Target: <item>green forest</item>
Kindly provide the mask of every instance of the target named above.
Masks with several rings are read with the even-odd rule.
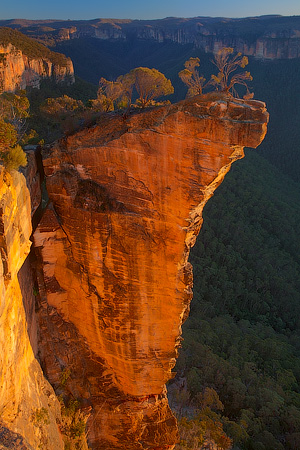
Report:
[[[200,410],[199,397],[208,386],[216,391],[224,407],[217,417],[224,425],[224,429],[233,440],[234,448],[259,450],[300,449],[300,395],[299,391],[300,371],[300,239],[298,233],[298,225],[300,218],[300,187],[255,152],[249,150],[245,159],[236,163],[205,208],[204,215],[204,224],[190,258],[194,271],[194,298],[191,305],[191,313],[183,328],[183,347],[176,367],[178,381],[186,378],[185,393],[174,404],[184,412]]]

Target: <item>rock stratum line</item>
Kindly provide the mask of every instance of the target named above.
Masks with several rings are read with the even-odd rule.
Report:
[[[264,138],[268,116],[264,104],[256,101],[244,101],[218,96],[205,96],[135,114],[128,118],[112,115],[97,125],[65,138],[47,149],[43,161],[47,182],[47,188],[51,202],[34,235],[34,243],[39,253],[44,279],[42,288],[46,304],[61,318],[66,329],[70,323],[77,339],[64,338],[66,347],[72,345],[72,357],[62,365],[71,367],[72,385],[81,386],[80,397],[93,408],[89,424],[89,438],[95,448],[157,448],[172,448],[177,438],[176,423],[168,406],[165,393],[165,383],[171,378],[180,342],[181,326],[188,314],[192,291],[192,268],[188,261],[189,252],[202,225],[202,209],[235,160],[243,157],[243,147],[257,147]],[[57,383],[58,355],[50,360],[45,351],[46,371],[53,384]],[[95,374],[90,374],[91,359],[98,367]],[[81,359],[76,356],[76,343],[80,349]],[[86,367],[85,376],[81,367]]]

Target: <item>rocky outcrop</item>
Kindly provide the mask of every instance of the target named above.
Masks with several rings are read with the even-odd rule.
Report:
[[[58,424],[61,420],[59,403],[50,384],[45,380],[43,373],[34,353],[37,349],[37,331],[34,316],[35,307],[34,300],[34,289],[27,258],[31,244],[29,238],[31,234],[31,209],[29,192],[23,175],[14,171],[11,175],[7,173],[0,166],[0,250],[1,254],[0,267],[0,367],[0,447],[30,450],[41,448],[47,448],[53,450],[63,450],[63,443]],[[23,265],[26,259],[27,268]]]
[[[73,65],[71,59],[61,54],[53,52],[43,45],[19,32],[5,27],[0,27],[0,92],[14,91],[18,89],[24,89],[28,87],[40,88],[40,81],[44,78],[50,78],[57,82],[63,82],[71,83],[75,82]]]
[[[96,125],[64,139],[44,150],[44,167],[47,178],[47,187],[51,202],[34,234],[34,243],[39,259],[39,286],[41,295],[40,326],[41,330],[40,355],[46,374],[52,385],[59,387],[62,374],[69,374],[64,385],[65,391],[78,399],[83,407],[92,408],[88,426],[89,442],[94,449],[172,449],[177,439],[176,422],[167,404],[165,384],[171,377],[181,338],[181,326],[188,313],[192,292],[192,269],[187,257],[202,224],[202,209],[231,167],[232,162],[243,157],[243,147],[257,147],[265,135],[268,116],[264,104],[256,101],[244,101],[213,94],[123,117],[113,114]]]
[[[0,45],[0,73],[1,91],[14,91],[17,89],[24,89],[27,87],[39,88],[41,80],[44,78],[51,78],[58,82],[67,80],[69,82],[74,82],[74,71],[72,62],[69,58],[64,66],[60,66],[45,58],[31,58],[10,44],[9,43],[6,47]]]

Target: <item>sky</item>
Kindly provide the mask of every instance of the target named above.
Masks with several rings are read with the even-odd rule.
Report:
[[[14,18],[31,19],[69,19],[73,20],[77,19],[112,18],[147,19],[156,19],[173,16],[176,17],[194,17],[198,16],[227,17],[244,17],[270,14],[291,15],[300,15],[300,0],[294,0],[209,0],[88,0],[1,0],[0,19],[10,19]]]

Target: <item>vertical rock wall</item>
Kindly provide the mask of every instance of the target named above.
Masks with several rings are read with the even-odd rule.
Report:
[[[60,418],[60,407],[52,388],[44,378],[41,368],[35,357],[30,340],[37,342],[34,327],[30,328],[23,304],[24,297],[22,294],[18,277],[22,266],[29,253],[31,244],[29,238],[31,234],[31,208],[29,192],[23,175],[14,171],[11,175],[7,173],[0,166],[0,250],[1,254],[0,265],[0,413],[0,446],[11,448],[33,449],[44,448],[55,450],[63,450],[63,444],[57,423]],[[33,287],[27,279],[26,285],[28,296],[32,296]]]
[[[230,168],[232,162],[243,157],[243,146],[257,147],[265,135],[268,116],[263,103],[254,101],[246,102],[218,96],[206,96],[132,115],[129,119],[112,115],[97,125],[62,140],[48,149],[44,156],[44,166],[47,177],[47,188],[52,202],[36,230],[34,240],[39,257],[41,272],[39,280],[44,309],[50,311],[50,317],[44,313],[45,329],[41,352],[46,372],[52,384],[57,386],[60,372],[69,367],[70,373],[66,388],[85,405],[92,407],[88,435],[94,449],[172,449],[177,438],[176,425],[167,403],[164,385],[171,378],[180,339],[182,321],[187,316],[192,292],[192,270],[188,261],[189,249],[194,243],[202,223],[202,209]],[[60,338],[52,340],[51,334],[60,332]]]
[[[12,45],[8,44],[7,46],[0,46],[0,91],[3,92],[15,91],[17,89],[25,89],[29,87],[39,88],[41,80],[44,78],[51,78],[58,82],[69,80],[70,83],[74,82],[74,70],[72,61],[69,59],[66,60],[66,65],[62,66],[55,64],[46,58],[30,58]]]

